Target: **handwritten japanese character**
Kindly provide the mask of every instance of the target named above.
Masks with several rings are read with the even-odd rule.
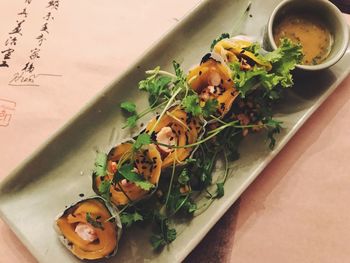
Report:
[[[20,23],[18,20],[16,21],[17,25],[9,34],[18,34],[22,35],[21,30],[22,30],[21,26],[23,22],[24,24],[25,20],[20,21]]]
[[[25,0],[25,4],[31,4],[31,1],[33,0]]]
[[[9,67],[9,65],[8,65],[6,60],[3,60],[1,64],[0,63],[0,67]]]
[[[5,46],[12,45],[16,45],[17,41],[17,38],[15,37],[10,36],[5,42]]]
[[[51,12],[49,12],[42,18],[47,21],[51,18],[51,20],[54,20],[54,15],[53,17]]]
[[[49,33],[48,30],[48,23],[45,23],[42,27],[42,29],[40,31],[44,32]]]
[[[25,67],[21,70],[27,72],[29,72],[30,73],[34,71],[35,67],[34,68],[33,63],[29,62],[28,61],[25,65]]]
[[[59,0],[51,0],[48,2],[48,6],[45,8],[49,8],[57,10],[59,6]]]
[[[16,15],[24,15],[24,16],[26,19],[28,14],[25,7],[22,12],[21,12]]]
[[[32,49],[31,52],[30,59],[33,60],[37,58],[40,58],[39,54],[40,50],[41,49],[36,48],[34,49]]]
[[[1,53],[5,54],[4,55],[4,58],[2,59],[6,60],[10,59],[11,54],[14,52],[14,49],[10,48],[9,49],[1,51]]]
[[[45,40],[46,42],[46,39],[42,33],[36,38],[38,40],[38,44],[40,47]]]

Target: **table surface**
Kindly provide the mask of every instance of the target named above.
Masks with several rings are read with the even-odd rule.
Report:
[[[174,0],[124,1],[119,0],[91,1],[78,0],[72,1],[25,0],[21,1],[4,0],[0,2],[0,10],[4,10],[0,27],[0,44],[3,52],[12,44],[13,50],[6,62],[10,67],[0,67],[0,104],[3,115],[0,121],[0,179],[4,177],[38,147],[139,56],[156,40],[180,20],[182,16],[197,4],[200,0]],[[234,262],[348,262],[350,257],[350,215],[347,202],[350,198],[350,161],[350,138],[350,77],[347,77],[309,120],[223,217],[189,256],[185,262]],[[37,262],[8,227],[0,220],[0,262]],[[20,74],[23,70],[32,70],[37,75],[30,86],[24,86]],[[50,2],[60,4],[50,6]],[[0,62],[5,57],[2,52]]]

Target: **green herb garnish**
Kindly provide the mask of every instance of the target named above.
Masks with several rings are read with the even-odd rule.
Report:
[[[125,212],[120,213],[120,218],[122,223],[125,227],[129,227],[134,223],[139,221],[143,221],[144,219],[142,215],[135,211],[131,213]]]
[[[119,174],[125,179],[133,183],[142,189],[148,191],[155,186],[137,173],[132,170],[134,169],[133,165],[129,164],[123,164],[118,170],[118,174]]]
[[[107,180],[105,180],[101,182],[98,188],[98,191],[102,197],[108,201],[110,200],[110,191],[111,181]]]
[[[211,52],[212,51],[214,47],[217,43],[223,39],[230,38],[230,34],[228,33],[222,33],[218,38],[214,39],[210,47]]]
[[[107,156],[106,154],[101,152],[97,152],[97,154],[95,160],[93,172],[96,176],[104,176],[106,175],[107,163]]]
[[[133,145],[133,149],[134,151],[138,151],[142,146],[149,145],[151,143],[151,139],[150,135],[146,133],[143,133],[139,135],[136,140],[134,144]]]
[[[98,216],[94,219],[92,217],[90,213],[88,213],[90,212],[86,213],[86,219],[89,224],[96,228],[98,228],[104,230],[104,228],[102,222],[98,221],[98,219],[99,221]]]

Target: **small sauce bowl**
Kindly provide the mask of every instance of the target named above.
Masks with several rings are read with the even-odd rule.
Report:
[[[286,0],[279,3],[272,13],[267,24],[266,31],[264,38],[264,48],[268,50],[273,50],[278,49],[274,39],[274,31],[276,27],[282,19],[290,15],[308,14],[313,17],[316,17],[329,31],[332,37],[332,44],[328,57],[318,64],[312,65],[300,64],[295,67],[303,70],[312,71],[325,69],[333,65],[339,61],[347,50],[349,42],[349,28],[342,14],[336,6],[329,1],[325,0]]]

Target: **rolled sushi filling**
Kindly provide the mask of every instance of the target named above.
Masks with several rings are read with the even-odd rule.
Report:
[[[96,177],[94,180],[94,186],[95,190],[98,194],[102,194],[99,190],[101,185],[105,182],[110,182],[109,193],[108,193],[111,200],[117,206],[129,204],[129,202],[136,201],[146,196],[158,183],[161,171],[162,162],[160,153],[155,145],[149,145],[136,152],[132,150],[133,144],[131,143],[122,143],[111,150],[108,155],[107,172],[105,176]],[[136,184],[123,176],[123,167],[128,167],[128,170],[133,176],[147,182],[151,185],[150,189],[145,189],[140,187]]]
[[[67,242],[69,248],[74,255],[81,259],[89,259],[91,260],[105,258],[114,252],[117,248],[118,235],[115,224],[109,221],[111,214],[103,203],[95,199],[89,199],[78,203],[64,212],[64,213],[61,217],[57,219],[56,223],[62,235]]]
[[[224,116],[228,112],[232,105],[235,99],[239,94],[237,90],[235,89],[234,84],[231,78],[231,73],[229,68],[226,64],[221,57],[214,53],[209,53],[203,57],[201,64],[190,71],[187,79],[190,86],[199,96],[200,100],[200,105],[203,107],[208,100],[217,100],[218,104],[216,115],[219,116]]]
[[[191,155],[194,147],[184,147],[196,142],[198,138],[200,130],[202,129],[199,119],[193,117],[188,114],[179,106],[174,107],[169,109],[164,116],[163,115],[159,121],[157,117],[152,119],[147,126],[145,132],[148,133],[153,130],[151,136],[157,148],[161,155],[162,161],[162,168],[168,167],[174,164],[180,164]]]

